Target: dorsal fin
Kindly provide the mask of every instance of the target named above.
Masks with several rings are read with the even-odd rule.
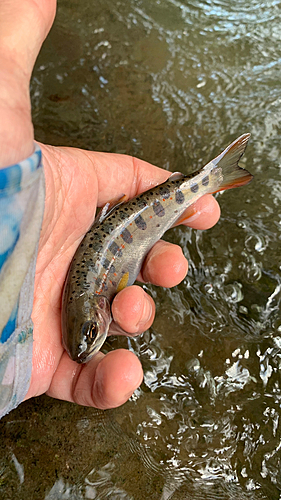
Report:
[[[177,180],[182,178],[186,176],[183,173],[179,172],[175,172],[173,173],[172,173],[170,177],[169,176],[168,180]]]

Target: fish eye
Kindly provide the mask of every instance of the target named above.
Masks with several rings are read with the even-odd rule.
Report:
[[[85,322],[82,327],[82,333],[86,341],[90,341],[92,342],[96,337],[98,333],[98,330],[97,323],[92,321],[87,321],[89,322]]]

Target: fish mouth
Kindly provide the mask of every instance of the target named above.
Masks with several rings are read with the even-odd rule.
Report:
[[[82,364],[86,363],[90,361],[94,355],[98,353],[106,339],[107,335],[107,331],[100,337],[99,342],[94,344],[90,350],[88,347],[88,350],[84,349],[83,348],[80,343],[81,347],[73,359],[75,361],[80,364]]]
[[[76,363],[80,364],[84,364],[88,361],[90,360],[88,358],[87,360],[87,356],[88,355],[84,356],[83,355],[79,357],[79,354],[74,360]]]
[[[91,353],[87,353],[83,352],[84,353],[79,353],[73,360],[79,364],[84,364],[88,362],[94,356],[95,352]]]

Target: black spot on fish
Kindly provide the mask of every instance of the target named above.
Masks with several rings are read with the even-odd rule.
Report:
[[[202,184],[203,186],[207,186],[209,183],[209,176],[207,176],[202,179]]]
[[[199,185],[196,183],[194,183],[191,187],[191,189],[190,187],[191,192],[196,193],[199,189]]]
[[[111,273],[115,273],[116,271],[116,269],[114,265],[112,264],[109,269],[110,274]]]
[[[168,199],[170,196],[170,192],[168,188],[166,187],[161,187],[159,191],[160,191],[160,196],[164,199]]]
[[[146,222],[145,221],[141,215],[139,215],[134,221],[135,223],[138,228],[138,229],[142,230],[146,230],[147,226]]]
[[[133,242],[133,239],[131,234],[128,229],[124,228],[121,234],[121,236],[125,242],[129,244]]]
[[[153,204],[153,209],[155,214],[159,217],[163,217],[165,215],[165,211],[163,207],[159,201],[155,201]]]
[[[116,242],[112,242],[112,243],[109,247],[110,252],[114,255],[116,256],[120,256],[122,255],[122,251],[119,246],[118,246]]]
[[[185,199],[184,195],[182,191],[178,189],[176,192],[175,197],[176,203],[181,204],[183,203]]]

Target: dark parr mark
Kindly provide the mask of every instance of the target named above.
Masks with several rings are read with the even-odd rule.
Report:
[[[90,247],[93,252],[100,252],[102,250],[103,246],[101,242],[102,241],[95,241],[89,245],[89,249]],[[82,265],[81,267],[83,267]]]
[[[112,264],[109,269],[109,272],[112,273],[116,273],[116,269],[114,265]]]
[[[105,258],[102,262],[102,264],[103,268],[107,270],[107,268],[108,270],[110,266],[110,262],[109,260]]]
[[[122,255],[122,251],[120,247],[118,246],[116,242],[113,242],[109,247],[110,252],[115,256],[120,256]]]
[[[159,192],[160,192],[160,196],[164,199],[168,199],[170,196],[170,192],[168,188],[166,187],[160,187]]]
[[[104,222],[102,228],[103,232],[106,234],[110,234],[113,230],[114,228],[112,223],[110,222]]]
[[[183,203],[185,198],[183,192],[181,190],[177,190],[175,196],[176,203],[181,204]]]
[[[147,202],[143,199],[141,198],[136,199],[138,200],[138,204],[137,202],[138,207],[142,209],[147,207],[148,206]]]
[[[153,209],[155,214],[159,217],[163,217],[165,215],[165,211],[163,207],[159,201],[155,201],[153,204]]]
[[[199,188],[199,185],[196,183],[194,183],[191,187],[191,189],[190,187],[191,192],[195,193],[198,192]]]
[[[133,242],[133,239],[131,234],[128,229],[124,228],[121,234],[121,236],[125,242],[129,244]]]
[[[118,215],[119,219],[124,220],[128,217],[127,213],[122,209],[121,211],[121,208],[118,212]]]
[[[202,179],[202,184],[203,186],[207,186],[209,183],[209,176],[207,176]]]
[[[95,285],[98,287],[100,287],[100,286],[102,282],[101,278],[97,277],[95,281]]]
[[[135,223],[138,228],[138,229],[142,230],[146,230],[147,226],[146,222],[145,221],[141,215],[139,215],[134,221]]]
[[[115,273],[115,267],[109,260],[105,258],[102,262],[102,265],[104,269],[109,271],[111,273]]]

